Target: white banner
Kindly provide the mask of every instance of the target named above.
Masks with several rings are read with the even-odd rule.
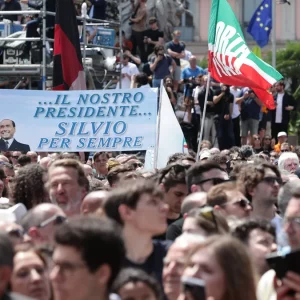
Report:
[[[1,90],[0,103],[0,151],[21,151],[26,152],[30,149],[34,151],[60,152],[65,151],[129,151],[154,149],[156,132],[157,106],[157,89],[132,89],[128,90],[106,90],[98,91],[94,90],[78,91],[38,91],[16,90]]]

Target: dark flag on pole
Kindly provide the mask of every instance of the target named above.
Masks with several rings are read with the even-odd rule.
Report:
[[[53,90],[85,90],[86,88],[84,69],[83,69],[79,35],[75,9],[73,0],[58,0],[56,7],[55,32],[54,39],[54,55],[53,78]]]

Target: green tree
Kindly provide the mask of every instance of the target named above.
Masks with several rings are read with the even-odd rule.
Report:
[[[278,50],[276,54],[277,65],[276,68],[283,76],[285,79],[289,79],[291,83],[291,89],[290,91],[293,95],[297,89],[300,85],[300,42],[290,42],[286,44],[286,48]],[[266,61],[271,64],[272,58],[272,52],[269,52]],[[295,96],[299,96],[300,92]],[[297,99],[300,100],[300,97]]]
[[[300,43],[294,42],[290,42],[286,44],[286,48],[278,50],[276,54],[277,65],[276,68],[283,76],[287,80],[289,80],[290,84],[290,88],[289,92],[293,95],[298,104],[296,111],[291,113],[291,116],[289,132],[293,135],[297,135],[300,141]],[[270,64],[272,59],[272,54],[273,53],[269,52],[266,61]]]

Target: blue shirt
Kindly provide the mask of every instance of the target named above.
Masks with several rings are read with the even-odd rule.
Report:
[[[188,79],[192,77],[197,77],[199,75],[205,75],[205,71],[200,67],[198,66],[197,65],[195,69],[189,68],[191,67],[186,67],[181,73],[181,79]],[[184,86],[184,94],[187,96],[192,96],[190,95],[190,91],[189,89],[186,93],[186,86]]]

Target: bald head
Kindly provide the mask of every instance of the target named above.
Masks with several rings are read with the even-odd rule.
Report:
[[[94,175],[93,174],[93,170],[91,166],[86,164],[83,165],[85,175],[86,177]]]
[[[85,214],[84,215],[93,213],[98,212],[100,208],[101,210],[107,198],[108,194],[108,192],[106,191],[94,191],[88,194],[87,194],[83,200],[81,207],[81,214]]]
[[[29,211],[22,220],[21,223],[25,231],[30,237],[35,245],[40,246],[50,246],[54,245],[54,235],[57,228],[66,217],[66,216],[62,209],[56,205],[49,203],[43,203],[38,205]]]
[[[26,155],[30,157],[31,158],[31,162],[33,163],[37,163],[38,161],[38,156],[36,152],[32,151],[28,151]]]
[[[9,163],[9,159],[5,156],[4,155],[0,155],[0,160],[1,162],[5,162]]]
[[[197,58],[193,55],[192,55],[189,60],[190,66],[193,70],[196,66],[197,64]]]
[[[198,192],[188,195],[183,201],[181,207],[181,211],[182,215],[186,214],[191,210],[194,208],[202,207],[202,206],[206,205],[207,201],[207,193],[203,192]]]
[[[36,206],[27,213],[22,220],[21,224],[24,228],[25,231],[27,231],[32,227],[37,227],[43,222],[54,216],[58,215],[61,216],[65,216],[65,214],[62,209],[58,206],[54,204],[50,203],[43,203]]]
[[[39,163],[42,168],[46,170],[47,170],[49,165],[52,160],[50,157],[44,157],[42,158],[41,158]]]

